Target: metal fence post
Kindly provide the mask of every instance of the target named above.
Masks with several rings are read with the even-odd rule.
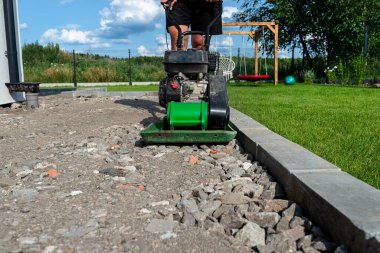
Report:
[[[75,50],[73,50],[73,79],[74,87],[77,87],[77,83],[76,68],[76,59]]]
[[[132,78],[131,74],[132,76],[131,61],[131,51],[130,49],[128,50],[129,56],[129,84],[131,87],[132,83]]]

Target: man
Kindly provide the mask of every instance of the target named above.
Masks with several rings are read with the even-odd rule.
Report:
[[[171,38],[171,46],[172,50],[177,50],[177,46],[176,44],[178,36],[178,31],[174,25],[176,21],[180,26],[183,32],[188,31],[190,26],[192,31],[201,31],[206,32],[206,29],[210,22],[222,12],[222,0],[172,0],[170,4],[170,14],[173,20],[169,19],[166,20],[166,26]],[[222,34],[222,20],[220,17],[214,24],[210,31],[210,35],[215,35]],[[192,47],[198,49],[202,49],[203,39],[202,35],[192,35]],[[184,46],[183,50],[187,50],[188,39],[187,35],[184,40]],[[162,5],[166,4],[169,0],[161,0]]]

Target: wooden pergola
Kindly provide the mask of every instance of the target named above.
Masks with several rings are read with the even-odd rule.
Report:
[[[262,31],[265,26],[274,34],[274,82],[276,86],[278,83],[278,42],[279,28],[279,24],[278,20],[273,22],[233,22],[223,23],[223,26],[229,27],[233,27],[238,26],[238,27],[257,26],[261,26],[261,28],[254,31],[235,31],[225,32],[222,34],[233,35],[249,35],[255,42],[255,62],[254,67],[255,75],[258,75],[258,50],[259,52],[258,43],[259,39]]]

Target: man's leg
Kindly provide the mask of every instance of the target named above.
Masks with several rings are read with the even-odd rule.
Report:
[[[199,35],[193,35],[192,38],[192,48],[198,49],[202,49],[203,43],[203,36]]]
[[[177,50],[177,49],[178,31],[175,26],[170,26],[169,28],[168,26],[168,31],[171,37],[171,49],[173,50]],[[187,50],[188,42],[188,37],[187,35],[184,39],[183,44],[183,50]],[[180,25],[182,32],[184,32],[188,31],[188,26],[182,25]]]

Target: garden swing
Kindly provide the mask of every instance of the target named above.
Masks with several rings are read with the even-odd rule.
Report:
[[[235,68],[236,65],[232,58],[232,45],[233,44],[229,43],[229,55],[228,57],[224,56],[221,56],[218,61],[218,69],[223,71],[223,76],[225,77],[226,81],[230,80],[233,76],[233,72]],[[218,37],[216,37],[216,41],[215,46],[217,52],[219,51],[218,48]],[[231,40],[231,36],[229,36],[229,40]]]
[[[265,64],[265,74],[260,74],[261,70],[260,72],[258,72],[256,66],[255,69],[255,74],[247,74],[246,57],[246,49],[244,40],[244,36],[242,36],[243,50],[243,59],[245,71],[245,72],[246,73],[237,75],[238,80],[253,81],[267,80],[271,77],[268,73],[267,62],[266,45],[265,40],[265,34],[264,32],[263,41],[265,56],[264,60]],[[256,60],[258,56],[257,37],[255,39],[255,60]],[[241,62],[239,63],[240,67],[240,74],[241,72]],[[262,63],[261,65],[260,63],[260,71],[261,69]]]

